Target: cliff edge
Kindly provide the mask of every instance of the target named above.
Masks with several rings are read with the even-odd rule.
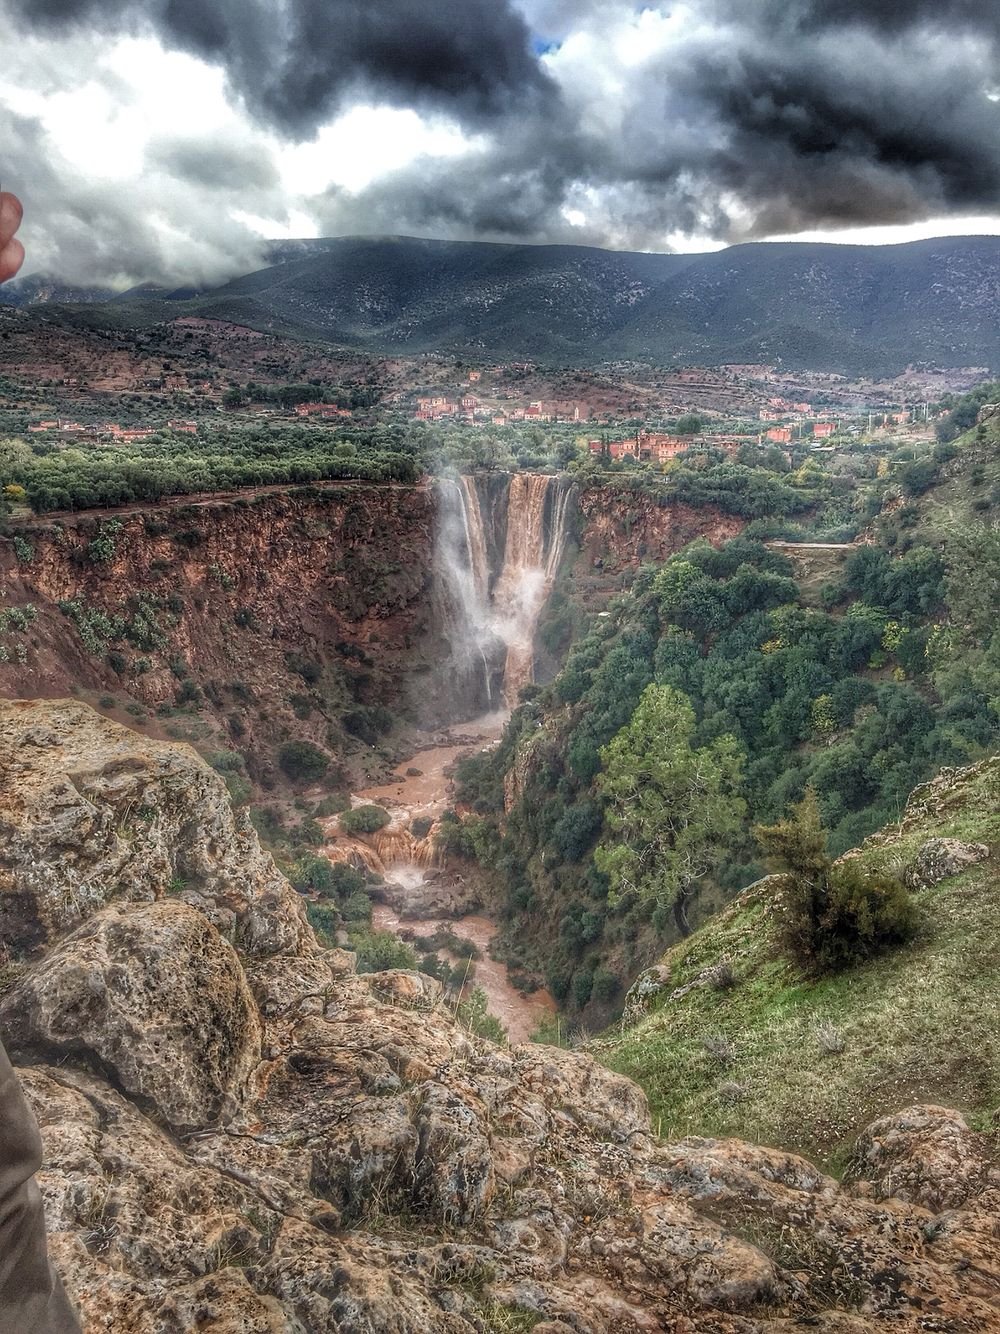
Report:
[[[1000,1182],[987,1140],[943,1107],[912,1107],[867,1128],[843,1185],[794,1155],[733,1140],[656,1140],[643,1091],[586,1055],[535,1045],[503,1050],[460,1029],[433,979],[403,971],[357,976],[352,954],[318,948],[296,895],[229,804],[223,782],[186,746],[143,739],[72,701],[0,703],[0,911],[10,949],[0,1019],[45,1139],[44,1190],[55,1260],[90,1332],[248,1334],[332,1330],[401,1334],[535,1330],[539,1334],[663,1331],[745,1334],[768,1331],[991,1331],[1000,1320],[996,1224]]]

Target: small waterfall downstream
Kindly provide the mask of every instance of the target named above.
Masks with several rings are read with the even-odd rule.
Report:
[[[451,644],[452,670],[459,678],[479,675],[477,699],[485,711],[516,704],[520,690],[533,680],[535,626],[551,590],[565,547],[567,520],[574,491],[567,479],[532,473],[516,473],[499,494],[493,480],[464,476],[457,480],[443,479],[439,484],[438,569],[448,595],[447,635]],[[500,525],[491,507],[488,528],[493,537],[493,553],[487,533],[480,482],[490,486],[486,501],[492,507],[503,504],[505,523]],[[502,555],[495,540],[504,531]]]

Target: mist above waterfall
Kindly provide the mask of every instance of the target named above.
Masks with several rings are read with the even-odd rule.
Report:
[[[573,489],[565,480],[541,474],[517,473],[507,480],[502,492],[491,486],[487,498],[481,494],[476,476],[438,481],[437,571],[445,593],[446,633],[450,646],[452,671],[459,679],[479,679],[478,703],[485,709],[515,705],[521,688],[533,680],[535,627],[552,587],[565,547],[566,521]],[[505,507],[505,541],[499,570],[493,567],[484,514],[484,502]],[[494,534],[498,515],[486,514]]]

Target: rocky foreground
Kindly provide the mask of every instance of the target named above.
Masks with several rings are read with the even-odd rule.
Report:
[[[90,1332],[246,1334],[335,1330],[381,1334],[535,1330],[537,1334],[659,1331],[752,1334],[757,1331],[991,1331],[1000,1328],[1000,1177],[985,1140],[944,1108],[914,1107],[875,1123],[861,1138],[843,1185],[781,1150],[695,1137],[665,1146],[652,1135],[644,1093],[583,1055],[535,1045],[502,1050],[458,1028],[434,980],[408,971],[356,976],[352,954],[318,948],[298,899],[229,802],[222,781],[185,746],[150,742],[72,702],[0,703],[0,931],[9,948],[0,1023],[42,1128],[47,1163],[42,1178],[56,1262]]]

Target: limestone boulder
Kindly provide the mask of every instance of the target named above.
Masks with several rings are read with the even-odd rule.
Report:
[[[429,1212],[447,1226],[468,1224],[483,1214],[493,1198],[496,1190],[496,1178],[483,1105],[431,1081],[418,1090],[415,1124],[419,1136],[416,1155],[415,1196]]]
[[[932,1105],[912,1107],[872,1123],[859,1138],[848,1171],[849,1179],[865,1181],[877,1199],[893,1197],[922,1205],[933,1212],[962,1207],[974,1195],[982,1193],[988,1184],[1000,1185],[1000,1181],[986,1137],[971,1130],[959,1112]]]
[[[393,969],[371,975],[370,985],[377,996],[386,1002],[417,1009],[434,1009],[441,1001],[444,992],[441,982],[415,970]]]
[[[904,880],[909,888],[918,890],[931,887],[986,859],[989,855],[988,845],[975,842],[965,842],[952,838],[933,838],[926,841],[920,848],[913,862],[905,869]]]
[[[55,701],[0,701],[0,940],[15,954],[37,954],[112,899],[152,902],[168,894],[181,896],[236,939],[245,951],[256,954],[299,953],[317,949],[300,900],[259,843],[245,811],[234,811],[223,780],[186,744],[154,741],[107,719],[76,700]]]
[[[482,906],[482,889],[466,877],[450,871],[435,869],[428,872],[424,881],[415,887],[388,880],[374,890],[373,896],[409,919],[435,919],[443,917],[454,918],[479,911]]]
[[[585,1054],[537,1044],[529,1044],[515,1049],[512,1069],[518,1081],[542,1098],[546,1106],[569,1118],[595,1138],[624,1143],[649,1133],[650,1125],[648,1102],[642,1090],[630,1080],[610,1071]]]
[[[111,906],[98,912],[19,978],[0,1006],[0,1024],[14,1052],[64,1057],[107,1074],[116,1085],[175,1128],[201,1128],[229,1118],[243,1101],[261,1053],[261,1029],[258,1011],[235,951],[202,914],[183,903],[168,901],[152,904]]]

